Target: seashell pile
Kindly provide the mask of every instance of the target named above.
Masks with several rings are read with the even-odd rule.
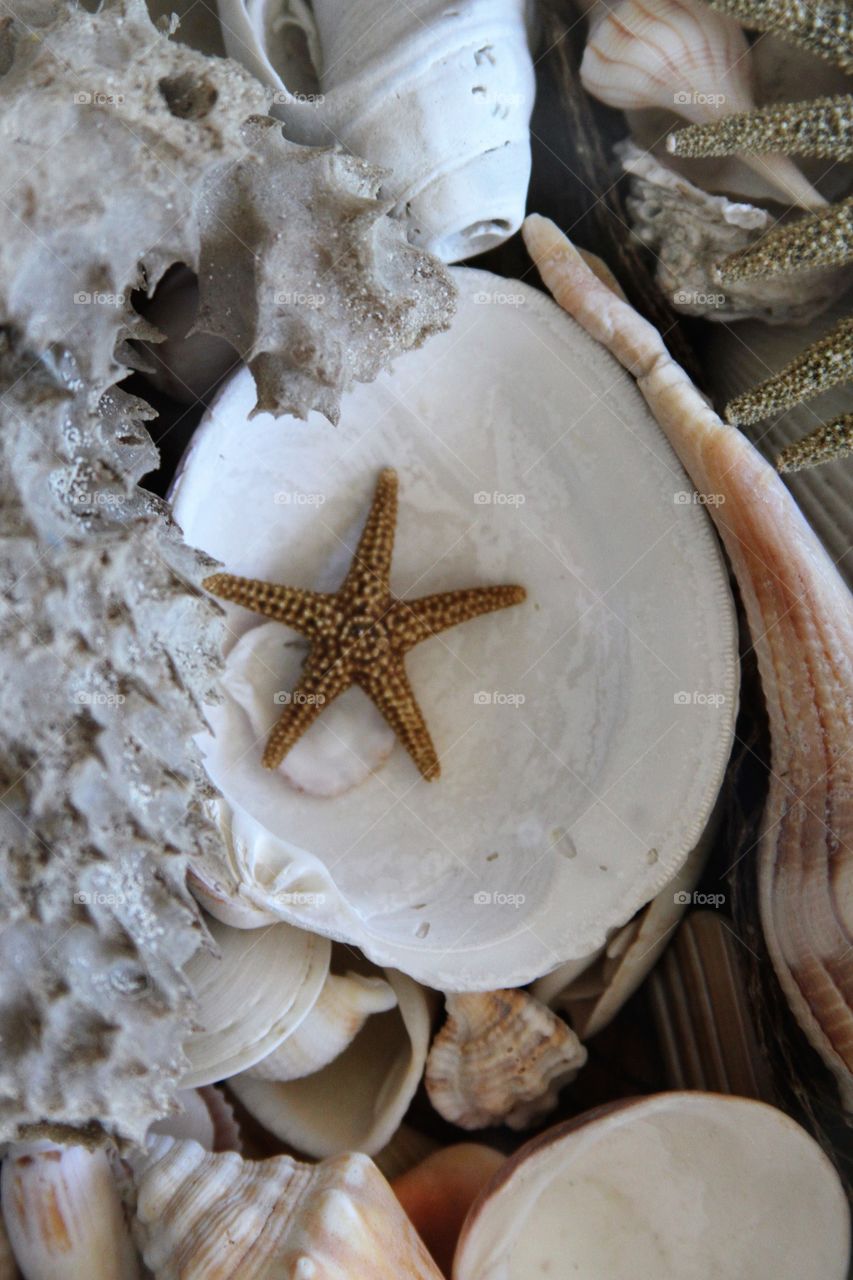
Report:
[[[0,21],[0,136],[4,141],[0,265],[0,1280],[570,1280],[845,1280],[852,1260],[847,1176],[853,1089],[853,921],[849,880],[853,785],[853,601],[843,579],[851,526],[845,472],[810,468],[850,451],[849,373],[850,35],[838,5],[768,0],[580,0],[576,33],[541,0],[218,0],[217,9],[180,0],[15,0]],[[591,206],[617,215],[594,253],[600,219],[581,213],[578,249],[544,211]],[[664,345],[671,342],[728,412],[725,423]],[[816,57],[823,67],[814,104],[789,103]],[[489,267],[455,265],[490,249]]]

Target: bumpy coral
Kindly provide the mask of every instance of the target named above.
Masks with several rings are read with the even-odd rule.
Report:
[[[0,1139],[71,1125],[138,1141],[152,1119],[165,1113],[184,1062],[180,1044],[192,1018],[192,1000],[181,969],[203,938],[202,923],[184,885],[187,860],[211,852],[219,837],[205,810],[209,791],[190,739],[200,728],[219,664],[217,611],[197,587],[210,562],[184,545],[165,505],[137,486],[157,456],[142,422],[148,408],[116,388],[130,357],[126,339],[151,335],[131,306],[134,288],[151,291],[168,266],[181,261],[200,274],[201,326],[227,337],[256,374],[260,406],[277,413],[317,408],[334,418],[341,392],[352,379],[373,378],[386,359],[448,323],[453,289],[439,265],[406,244],[374,198],[377,176],[360,162],[334,152],[294,147],[266,115],[267,93],[242,69],[175,44],[151,25],[141,0],[109,0],[98,12],[25,0],[0,30],[0,113],[4,139],[4,200],[0,206],[0,646],[0,860]]]

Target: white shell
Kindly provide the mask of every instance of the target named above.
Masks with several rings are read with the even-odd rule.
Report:
[[[653,154],[627,141],[616,148],[624,169],[632,178],[627,203],[632,230],[655,255],[655,279],[677,311],[723,323],[753,317],[775,325],[785,322],[802,324],[826,309],[844,290],[851,279],[849,270],[819,269],[798,274],[795,285],[785,276],[739,282],[724,287],[719,284],[714,270],[725,257],[755,243],[776,221],[765,209],[721,195],[711,195],[689,181],[668,162],[663,164]]]
[[[144,1157],[134,1161],[137,1181],[137,1225],[144,1260],[157,1280],[327,1280],[441,1280],[438,1271],[384,1178],[366,1155],[349,1154],[317,1165],[300,1164],[285,1156],[257,1162],[244,1161],[237,1153],[209,1154],[196,1142],[158,1137]]]
[[[701,0],[620,0],[615,4],[602,0],[591,12],[589,36],[580,69],[581,81],[589,93],[607,104],[627,110],[653,108],[669,110],[693,123],[706,123],[755,106],[751,82],[750,50],[745,34],[734,19],[708,8]],[[810,209],[826,203],[790,158],[780,155],[743,154],[742,159],[776,190],[776,198]]]
[[[386,1012],[396,1006],[397,998],[392,986],[383,977],[353,973],[338,975],[330,973],[317,1001],[303,1023],[270,1054],[244,1073],[248,1078],[283,1082],[299,1079],[317,1072],[335,1060],[354,1041],[370,1015]]]
[[[313,10],[319,41],[319,95],[290,92],[300,68],[287,63],[286,44],[281,40],[282,5],[274,0],[218,0],[227,52],[275,90],[273,111],[285,121],[287,136],[298,142],[340,143],[388,172],[382,192],[394,203],[393,214],[406,219],[409,239],[449,263],[492,249],[517,231],[523,217],[531,164],[529,129],[535,86],[526,28],[527,0],[411,0],[402,6],[391,0],[315,0]]]
[[[232,840],[218,882],[238,905],[349,941],[378,964],[399,968],[438,990],[486,990],[525,984],[568,959],[588,955],[670,880],[698,840],[713,806],[730,750],[738,681],[735,619],[726,573],[707,516],[629,376],[537,290],[478,271],[456,269],[460,305],[452,329],[345,399],[337,429],[312,415],[306,425],[251,414],[251,380],[241,374],[226,384],[191,444],[174,491],[174,512],[187,537],[237,573],[333,590],[343,576],[380,467],[395,464],[402,489],[391,585],[400,596],[517,579],[529,590],[526,605],[466,624],[411,652],[407,666],[444,765],[440,782],[423,783],[399,745],[381,770],[351,792],[326,800],[301,795],[260,764],[260,750],[243,711],[229,698],[207,713],[215,735],[201,740],[206,766],[230,813]],[[225,606],[232,643],[257,622],[256,614]],[[276,500],[281,492],[323,495],[322,506]]]
[[[309,1156],[326,1156],[357,1149],[372,1154],[386,1146],[398,1128],[420,1083],[427,1057],[433,1009],[433,995],[402,974],[388,970],[385,976],[396,996],[396,1008],[372,1015],[346,1050],[323,1069],[307,1077],[282,1083],[239,1076],[228,1082],[235,1096],[264,1126],[291,1147]]]
[[[545,1132],[509,1159],[469,1213],[454,1260],[453,1280],[528,1280],[539,1275],[598,1277],[616,1280],[710,1277],[728,1280],[845,1280],[850,1238],[848,1207],[838,1175],[817,1143],[785,1114],[757,1101],[691,1092],[660,1094],[596,1111]]]
[[[61,1146],[45,1141],[13,1145],[4,1159],[2,1169],[2,1195],[3,1215],[10,1243],[25,1280],[135,1280],[141,1272],[110,1165],[104,1150],[89,1150],[81,1146]]]
[[[287,754],[278,769],[292,786],[313,795],[333,796],[356,786],[384,764],[395,744],[394,733],[360,689],[351,689],[334,702]],[[290,640],[280,624],[270,621],[247,631],[229,652],[221,679],[223,688],[245,712],[257,740],[266,740],[297,680],[308,645]]]
[[[231,1149],[240,1150],[239,1130],[235,1120],[232,1107],[220,1090],[212,1086],[206,1086],[196,1089],[181,1090],[176,1093],[175,1101],[179,1109],[172,1115],[156,1122],[149,1128],[149,1135],[161,1134],[180,1139],[191,1138],[210,1151]]]
[[[331,948],[327,939],[280,923],[253,930],[233,929],[214,920],[208,923],[220,955],[200,949],[184,969],[196,996],[198,1028],[183,1042],[190,1065],[180,1082],[184,1089],[212,1083],[250,1066],[264,1058],[300,1025],[316,1002],[328,974]]]
[[[511,989],[491,992],[449,994],[446,998],[447,1020],[431,1045],[424,1081],[432,1105],[445,1120],[471,1131],[503,1123],[514,1129],[528,1128],[557,1104],[560,1087],[573,1079],[588,1057],[575,1032],[540,1001],[523,990]]]

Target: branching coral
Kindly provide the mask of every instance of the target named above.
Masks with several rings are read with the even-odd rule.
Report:
[[[449,323],[453,288],[440,266],[406,244],[375,198],[379,178],[364,163],[339,153],[295,147],[266,115],[267,93],[242,69],[175,44],[151,25],[141,0],[109,0],[98,12],[26,0],[0,30],[0,124],[4,137],[4,193],[0,205],[0,561],[3,720],[0,726],[0,969],[0,1138],[71,1125],[138,1141],[153,1117],[165,1113],[183,1065],[181,1041],[193,1012],[181,967],[203,939],[200,918],[184,886],[188,859],[204,855],[219,837],[206,812],[207,787],[190,739],[200,727],[218,666],[218,612],[197,587],[210,563],[183,544],[165,506],[137,486],[157,456],[142,422],[148,408],[116,388],[130,359],[128,338],[151,336],[130,303],[134,288],[152,289],[171,264],[183,261],[199,274],[202,327],[226,337],[254,370],[260,407],[278,413],[320,409],[332,418],[349,381],[373,378],[388,358]]]

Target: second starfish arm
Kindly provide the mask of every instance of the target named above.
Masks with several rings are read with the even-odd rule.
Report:
[[[402,659],[385,667],[384,672],[358,678],[358,683],[383,716],[413,760],[421,774],[428,782],[440,777],[440,763],[428,729],[408,679]]]
[[[333,596],[304,589],[282,586],[226,573],[216,573],[204,579],[202,584],[206,590],[217,597],[240,605],[254,612],[283,623],[305,636],[312,637],[334,621],[336,610]]]
[[[373,500],[350,567],[339,593],[344,597],[357,596],[363,607],[384,600],[387,594],[394,544],[397,514],[398,476],[392,468],[384,468],[380,474]]]
[[[393,625],[406,649],[430,637],[481,615],[522,603],[526,598],[526,589],[517,585],[502,585],[490,587],[464,589],[422,597],[412,601],[397,601],[393,609]]]
[[[333,663],[331,667],[312,666],[310,653],[299,680],[289,695],[289,701],[268,737],[262,759],[263,767],[270,769],[277,768],[285,756],[331,702],[351,685],[351,678],[340,662]]]

